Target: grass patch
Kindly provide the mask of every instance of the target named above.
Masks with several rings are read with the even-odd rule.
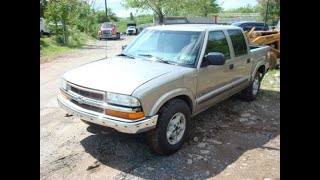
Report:
[[[268,90],[264,89],[260,89],[260,95],[267,97],[277,97],[281,94],[280,93],[279,91]]]
[[[40,63],[43,63],[55,58],[56,57],[66,52],[69,52],[73,50],[78,49],[85,45],[87,41],[92,40],[93,40],[93,38],[83,33],[75,32],[69,37],[69,43],[68,45],[64,45],[62,36],[56,35],[58,36],[53,36],[45,38],[40,38]]]

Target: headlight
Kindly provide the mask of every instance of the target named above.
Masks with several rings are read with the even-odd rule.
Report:
[[[107,92],[106,95],[106,99],[107,103],[120,105],[132,107],[136,107],[140,106],[140,101],[136,98],[131,96],[125,95],[109,92]]]
[[[63,79],[61,79],[60,82],[60,86],[63,90],[67,90],[67,81]]]

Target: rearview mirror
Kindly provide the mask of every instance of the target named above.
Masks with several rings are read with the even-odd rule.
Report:
[[[205,55],[204,59],[204,63],[203,66],[214,65],[224,65],[225,63],[225,59],[224,54],[223,54],[219,52],[211,52],[206,55]]]

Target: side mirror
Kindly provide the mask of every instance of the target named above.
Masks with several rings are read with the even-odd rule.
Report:
[[[127,46],[128,45],[122,45],[122,50],[124,50]]]
[[[224,54],[223,54],[219,52],[212,52],[208,53],[207,55],[205,55],[204,59],[205,63],[204,66],[213,65],[224,65],[225,63],[225,59]]]

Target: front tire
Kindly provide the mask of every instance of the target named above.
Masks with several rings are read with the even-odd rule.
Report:
[[[147,138],[152,149],[157,153],[163,155],[168,155],[172,154],[181,148],[187,137],[189,133],[191,124],[191,111],[189,107],[185,101],[178,99],[173,99],[168,102],[160,109],[158,113],[159,117],[156,128],[151,131],[147,133]]]
[[[258,71],[257,71],[253,80],[250,84],[249,87],[248,87],[245,89],[240,93],[240,97],[244,100],[248,101],[252,101],[255,100],[258,95],[260,91],[261,80],[262,78],[261,73]]]

